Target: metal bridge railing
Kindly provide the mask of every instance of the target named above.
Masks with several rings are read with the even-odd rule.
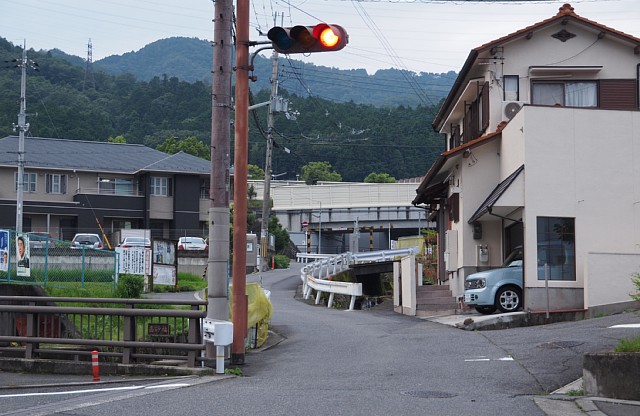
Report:
[[[205,346],[202,336],[201,319],[206,317],[206,301],[190,300],[174,300],[40,297],[22,296],[0,296],[0,351],[21,355],[27,359],[55,355],[90,358],[91,350],[99,350],[101,356],[107,360],[126,364],[148,362],[161,359],[186,359],[188,367],[195,367]],[[96,307],[56,306],[70,303],[95,303]],[[181,309],[157,309],[170,305]],[[156,308],[149,309],[150,304]]]
[[[321,292],[325,292],[330,293],[329,297],[328,306],[330,308],[333,302],[334,294],[341,294],[351,296],[351,298],[349,310],[353,310],[355,305],[356,296],[362,296],[362,283],[338,282],[330,280],[331,277],[336,275],[347,269],[354,264],[388,261],[396,258],[418,253],[418,247],[376,251],[357,253],[346,252],[339,255],[317,260],[304,266],[301,271],[301,278],[303,285],[303,294],[305,299],[308,299],[313,289],[317,291],[315,304],[319,304]]]

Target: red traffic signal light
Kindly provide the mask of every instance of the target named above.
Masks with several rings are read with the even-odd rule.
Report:
[[[338,25],[331,25],[324,23],[313,26],[296,26],[288,28],[278,27],[271,28],[266,36],[272,41],[272,45],[275,50],[281,53],[289,54],[294,53],[305,53],[337,51],[343,49],[348,42],[348,35],[345,29]]]

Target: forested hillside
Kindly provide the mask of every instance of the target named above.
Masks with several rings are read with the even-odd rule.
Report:
[[[210,84],[200,81],[188,82],[175,77],[157,76],[147,81],[141,81],[131,74],[111,75],[95,70],[92,79],[87,79],[84,67],[56,57],[51,52],[43,53],[29,51],[29,58],[38,62],[39,72],[28,70],[26,103],[31,136],[105,141],[110,137],[123,136],[128,143],[141,143],[154,148],[168,138],[184,139],[194,137],[208,144],[210,140],[211,120]],[[279,146],[274,150],[273,173],[287,173],[279,179],[294,179],[304,165],[312,161],[329,161],[345,181],[361,181],[372,172],[386,172],[398,179],[423,175],[444,142],[430,127],[436,107],[429,105],[382,107],[351,102],[338,103],[320,98],[320,94],[302,95],[281,91],[289,100],[290,113],[296,117],[276,116],[275,137]],[[20,69],[14,68],[0,71],[0,136],[13,135],[12,125],[17,122],[20,92]],[[249,163],[264,167],[265,141],[259,130],[266,129],[266,108],[257,109],[255,120],[251,116]],[[21,50],[0,37],[0,60],[5,61],[20,58]],[[268,93],[262,90],[253,97],[255,103],[268,101]]]

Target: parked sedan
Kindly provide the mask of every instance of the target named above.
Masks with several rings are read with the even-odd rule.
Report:
[[[126,237],[122,242],[119,247],[124,248],[136,247],[140,247],[151,248],[151,243],[149,239],[144,237]]]
[[[78,249],[83,247],[88,248],[103,249],[103,244],[101,239],[98,234],[78,233],[73,237],[71,248],[74,249]]]
[[[204,239],[199,237],[180,237],[178,241],[178,250],[180,251],[184,250],[185,251],[208,251],[208,245]]]

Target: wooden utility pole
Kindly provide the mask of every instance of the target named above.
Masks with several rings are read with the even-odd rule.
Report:
[[[232,300],[233,342],[231,350],[231,363],[236,364],[244,364],[245,354],[245,337],[247,333],[247,310],[248,304],[246,292],[246,236],[247,224],[246,220],[248,180],[248,94],[249,48],[250,44],[249,37],[249,0],[238,0],[236,16],[236,69],[235,114],[234,180],[233,249],[232,276]]]
[[[263,199],[261,230],[261,258],[260,271],[267,271],[269,267],[268,256],[268,241],[269,235],[268,230],[270,215],[270,185],[272,174],[273,131],[274,127],[276,109],[274,106],[277,99],[278,89],[278,52],[274,50],[273,54],[271,84],[271,92],[268,116],[268,132],[266,154]]]
[[[233,0],[215,0],[212,81],[212,115],[211,138],[211,155],[209,227],[209,252],[207,266],[208,298],[207,319],[229,320],[228,289],[229,236],[230,223],[229,219],[230,183],[230,129],[232,102],[231,103],[232,51],[234,46],[232,40]],[[216,349],[212,343],[207,343],[207,358],[216,358]]]

